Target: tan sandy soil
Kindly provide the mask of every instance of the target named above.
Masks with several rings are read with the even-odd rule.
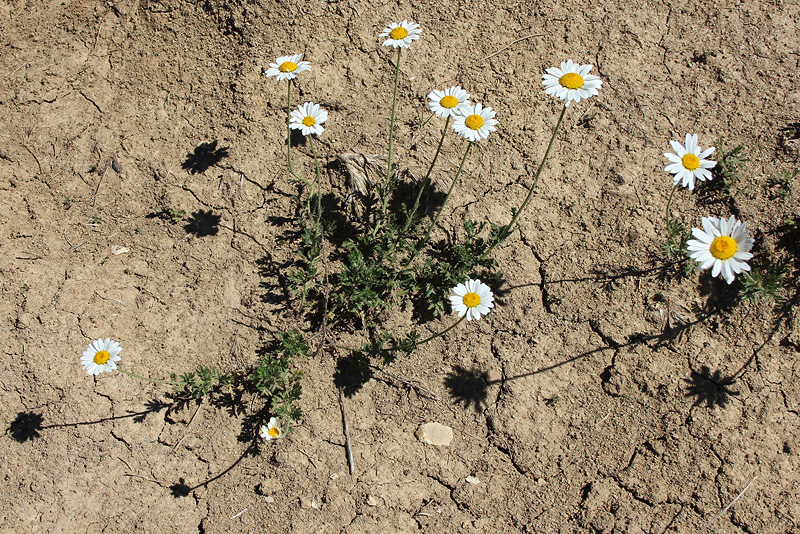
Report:
[[[663,260],[664,212],[672,180],[663,170],[669,140],[697,132],[702,144],[744,145],[751,159],[742,175],[747,191],[731,202],[716,189],[677,192],[672,213],[692,227],[704,216],[737,214],[753,230],[757,255],[770,251],[797,260],[799,192],[778,196],[776,178],[798,167],[798,142],[778,130],[800,119],[800,6],[797,1],[439,2],[180,0],[0,0],[0,332],[3,435],[0,439],[0,532],[204,533],[295,532],[695,533],[744,491],[707,531],[757,534],[800,532],[800,333],[795,276],[783,307],[738,300],[738,288],[704,273],[686,278]],[[497,112],[498,131],[472,151],[436,238],[452,235],[466,218],[506,223],[527,192],[561,108],[540,86],[543,70],[568,58],[592,65],[604,84],[598,97],[570,106],[536,194],[515,235],[495,253],[503,279],[495,310],[396,362],[388,371],[434,392],[431,399],[380,373],[345,401],[356,471],[349,475],[332,353],[298,362],[304,370],[303,421],[284,441],[253,444],[252,406],[174,405],[167,387],[112,373],[88,377],[77,360],[93,338],[111,337],[121,342],[124,368],[158,378],[203,364],[243,372],[282,330],[314,330],[285,287],[295,253],[293,187],[285,170],[285,85],[263,75],[276,56],[303,52],[314,70],[298,79],[295,101],[319,101],[331,114],[317,147],[326,164],[348,149],[374,155],[385,151],[395,56],[376,36],[385,25],[407,18],[421,24],[424,34],[402,58],[395,157],[415,172],[424,170],[436,147],[442,121],[426,120],[425,97],[430,90],[459,84]],[[464,143],[450,136],[444,145],[436,187],[446,189],[463,151]],[[419,425],[434,421],[454,428],[449,447],[425,445],[414,435]],[[324,187],[343,202],[344,177],[334,164],[325,171]],[[179,224],[148,216],[156,206],[186,211]],[[309,149],[301,143],[294,155],[300,172],[314,172]],[[216,142],[216,163],[193,157],[202,144]],[[425,323],[426,331],[438,331],[454,320],[448,316]]]

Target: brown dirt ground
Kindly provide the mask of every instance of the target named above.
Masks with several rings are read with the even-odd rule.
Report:
[[[736,290],[706,274],[683,279],[660,259],[665,203],[672,183],[662,170],[669,141],[695,131],[705,147],[722,137],[730,146],[745,145],[751,158],[742,180],[749,190],[731,203],[715,195],[677,193],[674,214],[697,227],[701,216],[737,213],[753,229],[758,249],[797,254],[798,237],[782,222],[798,215],[799,192],[780,198],[773,180],[786,169],[798,168],[798,141],[781,137],[779,128],[800,119],[799,4],[791,1],[446,2],[175,0],[0,0],[0,246],[2,405],[0,528],[3,532],[382,532],[560,532],[695,533],[751,484],[743,495],[708,528],[711,533],[800,533],[800,323],[792,300],[783,308],[736,300]],[[560,108],[539,85],[543,69],[568,58],[592,64],[605,83],[598,98],[572,105],[522,229],[496,253],[505,281],[495,311],[396,363],[389,371],[431,389],[439,399],[427,399],[386,376],[373,379],[346,401],[357,473],[348,473],[332,355],[304,360],[304,422],[284,441],[252,448],[241,438],[242,416],[210,405],[160,408],[168,390],[115,373],[88,377],[77,362],[91,338],[113,337],[123,345],[124,366],[159,378],[203,364],[241,371],[253,363],[258,349],[286,327],[308,329],[285,299],[284,274],[274,266],[291,260],[294,246],[285,237],[293,212],[283,155],[285,85],[262,75],[275,56],[304,51],[314,70],[298,80],[295,101],[320,101],[332,116],[319,144],[326,162],[344,150],[384,152],[392,80],[391,55],[376,35],[388,22],[411,18],[425,31],[402,60],[397,157],[413,169],[423,168],[435,149],[441,121],[419,127],[428,91],[458,83],[498,112],[499,131],[473,151],[441,232],[451,232],[466,217],[504,223],[525,195]],[[414,430],[431,420],[454,427],[454,443],[440,449],[417,441]],[[187,168],[198,145],[215,141],[228,155],[206,169]],[[443,151],[443,169],[455,170],[464,145],[450,137]],[[147,216],[158,205],[187,211],[179,225]],[[300,170],[311,172],[309,153],[302,145],[294,154]],[[341,174],[328,172],[325,187],[342,191]],[[195,488],[186,496],[173,495],[176,483]],[[449,316],[426,325],[434,331],[453,321]],[[114,245],[130,248],[127,254],[111,254]]]

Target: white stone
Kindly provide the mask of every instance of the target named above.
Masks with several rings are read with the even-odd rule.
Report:
[[[453,438],[453,430],[448,426],[435,422],[424,424],[418,429],[416,435],[422,442],[437,446],[448,446],[451,442]]]

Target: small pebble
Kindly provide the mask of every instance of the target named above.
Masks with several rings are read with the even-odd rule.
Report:
[[[448,426],[433,422],[431,423],[423,424],[418,430],[416,434],[417,436],[422,442],[437,446],[449,446],[453,438],[453,430]]]

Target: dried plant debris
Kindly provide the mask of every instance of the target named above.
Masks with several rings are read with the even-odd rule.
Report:
[[[339,159],[343,162],[348,174],[348,183],[349,195],[369,196],[373,184],[378,181],[381,173],[384,172],[387,162],[386,156],[380,155],[369,155],[353,152],[344,152],[339,154]]]

